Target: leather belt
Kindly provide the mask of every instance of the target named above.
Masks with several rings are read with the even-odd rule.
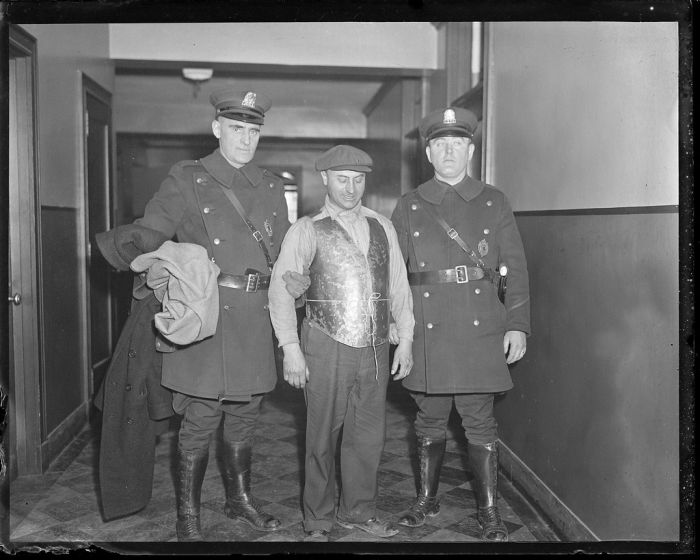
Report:
[[[258,273],[242,275],[233,275],[225,273],[220,273],[217,279],[218,285],[236,289],[242,289],[248,292],[255,292],[259,290],[264,290],[268,289],[270,281],[270,275],[263,275]]]
[[[419,285],[443,283],[466,283],[471,281],[484,279],[484,270],[478,267],[468,267],[464,264],[453,268],[432,271],[418,272],[412,272],[408,273],[409,285]]]

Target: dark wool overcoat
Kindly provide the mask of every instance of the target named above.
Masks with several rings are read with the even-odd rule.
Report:
[[[262,236],[272,259],[276,258],[282,240],[289,226],[288,213],[282,181],[270,172],[250,163],[237,170],[229,164],[218,149],[203,159],[182,161],[173,166],[157,192],[146,206],[144,216],[134,223],[160,232],[178,242],[194,243],[203,246],[222,272],[242,276],[249,268],[270,274],[264,253],[241,217],[225,194],[223,189],[231,189]],[[243,398],[273,390],[277,379],[272,331],[268,308],[268,295],[266,290],[251,292],[219,286],[219,318],[215,335],[186,346],[158,345],[163,353],[162,384],[168,388],[192,396],[206,398]]]
[[[392,218],[409,273],[445,269],[462,265],[477,266],[426,210],[431,205],[439,214],[482,259],[489,268],[497,269],[502,262],[508,266],[507,292],[504,305],[499,301],[495,284],[484,279],[461,284],[447,283],[411,286],[414,304],[415,325],[413,351],[415,363],[411,374],[402,381],[408,390],[432,393],[503,392],[513,387],[503,348],[504,333],[510,329],[530,333],[529,283],[525,256],[521,239],[510,204],[504,194],[492,186],[467,177],[453,188],[433,178],[401,197],[393,213]]]

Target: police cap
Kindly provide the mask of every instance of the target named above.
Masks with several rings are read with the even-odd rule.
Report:
[[[373,163],[372,158],[364,151],[349,145],[337,145],[324,152],[317,160],[315,165],[316,171],[337,170],[349,170],[361,172],[371,172]]]
[[[228,87],[213,92],[210,96],[210,101],[215,109],[215,117],[223,116],[224,117],[245,122],[263,125],[265,113],[271,107],[271,103],[270,99],[261,93],[250,90],[241,90]]]
[[[472,138],[477,128],[478,123],[478,119],[471,111],[457,107],[450,107],[429,113],[420,123],[419,128],[420,134],[427,142],[434,138],[444,136],[461,136]]]

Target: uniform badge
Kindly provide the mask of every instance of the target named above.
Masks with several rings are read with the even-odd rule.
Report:
[[[456,116],[454,110],[450,109],[446,109],[443,114],[443,124],[456,124]]]
[[[483,257],[487,255],[489,250],[488,245],[488,241],[487,243],[486,239],[482,239],[478,244],[478,251],[481,257]]]
[[[264,226],[266,231],[268,235],[268,237],[272,237],[273,236],[273,232],[272,225],[270,219],[266,219],[264,223]]]
[[[242,102],[242,106],[251,108],[255,108],[256,100],[256,94],[253,92],[247,92]]]

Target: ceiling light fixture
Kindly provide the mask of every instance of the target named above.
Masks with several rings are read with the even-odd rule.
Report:
[[[193,97],[196,98],[202,83],[208,81],[213,75],[213,69],[209,68],[195,68],[189,67],[182,69],[183,78],[193,83]]]

